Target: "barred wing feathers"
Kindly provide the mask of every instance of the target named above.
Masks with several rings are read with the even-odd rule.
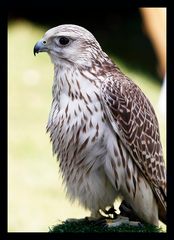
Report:
[[[101,94],[106,113],[107,116],[114,130],[118,135],[131,155],[136,164],[142,173],[150,184],[156,196],[159,203],[159,208],[163,208],[163,213],[166,209],[166,176],[164,162],[162,152],[162,148],[160,140],[159,128],[157,119],[154,111],[152,105],[137,85],[124,75],[119,73],[116,75],[110,76],[102,83],[101,90]]]

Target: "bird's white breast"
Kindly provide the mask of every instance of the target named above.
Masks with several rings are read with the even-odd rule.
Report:
[[[50,132],[50,134],[53,146],[53,152],[59,157],[60,168],[67,187],[67,192],[74,198],[81,194],[87,187],[85,184],[93,186],[87,181],[97,181],[98,178],[105,179],[105,174],[100,168],[104,163],[106,152],[105,140],[106,130],[105,118],[100,99],[100,90],[99,86],[93,84],[78,72],[75,73],[69,72],[68,75],[60,74],[56,79],[53,88],[53,101],[47,127]],[[90,178],[84,177],[90,174]],[[96,188],[90,191],[96,191]],[[102,181],[99,181],[101,185]]]
[[[59,159],[62,163],[61,168],[62,166],[63,171],[65,170],[64,165],[67,164],[71,165],[76,164],[82,157],[87,156],[83,164],[87,164],[91,161],[87,158],[94,158],[93,153],[95,157],[102,154],[101,146],[97,147],[99,145],[101,145],[103,135],[105,129],[104,116],[101,103],[99,100],[100,96],[100,90],[99,85],[97,86],[93,85],[91,81],[86,79],[78,70],[74,71],[69,71],[64,73],[61,71],[55,78],[53,88],[53,101],[48,122],[48,126],[53,144],[53,149],[54,153],[58,154]],[[86,144],[83,149],[80,151],[81,144]],[[77,155],[73,157],[75,150]],[[86,154],[91,151],[91,154]]]

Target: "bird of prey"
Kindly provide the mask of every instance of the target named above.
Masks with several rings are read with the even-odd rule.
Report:
[[[47,52],[49,55],[54,66],[54,78],[52,90],[52,103],[47,126],[53,148],[53,153],[57,155],[63,180],[66,186],[67,194],[71,200],[77,199],[84,208],[90,210],[92,219],[97,219],[101,217],[101,210],[105,210],[107,206],[113,206],[114,201],[120,196],[131,208],[139,219],[143,221],[154,225],[158,225],[159,220],[166,222],[166,171],[163,156],[157,117],[151,104],[139,87],[119,69],[102,49],[93,35],[83,27],[71,24],[62,24],[47,31],[41,40],[38,41],[34,47],[34,54],[41,52]]]

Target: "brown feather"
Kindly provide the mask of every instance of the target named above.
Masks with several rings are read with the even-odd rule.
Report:
[[[102,83],[101,93],[105,108],[108,118],[116,132],[133,158],[136,164],[150,184],[157,198],[159,209],[159,216],[164,222],[166,213],[166,183],[166,176],[162,173],[165,172],[165,167],[162,152],[158,122],[152,105],[144,94],[136,84],[119,71],[119,77],[117,73],[119,70],[115,70],[107,80]]]

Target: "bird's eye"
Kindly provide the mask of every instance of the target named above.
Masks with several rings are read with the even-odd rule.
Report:
[[[66,37],[60,37],[59,42],[61,45],[67,45],[69,43],[69,39]]]
[[[45,39],[43,42],[44,46],[46,43]]]

